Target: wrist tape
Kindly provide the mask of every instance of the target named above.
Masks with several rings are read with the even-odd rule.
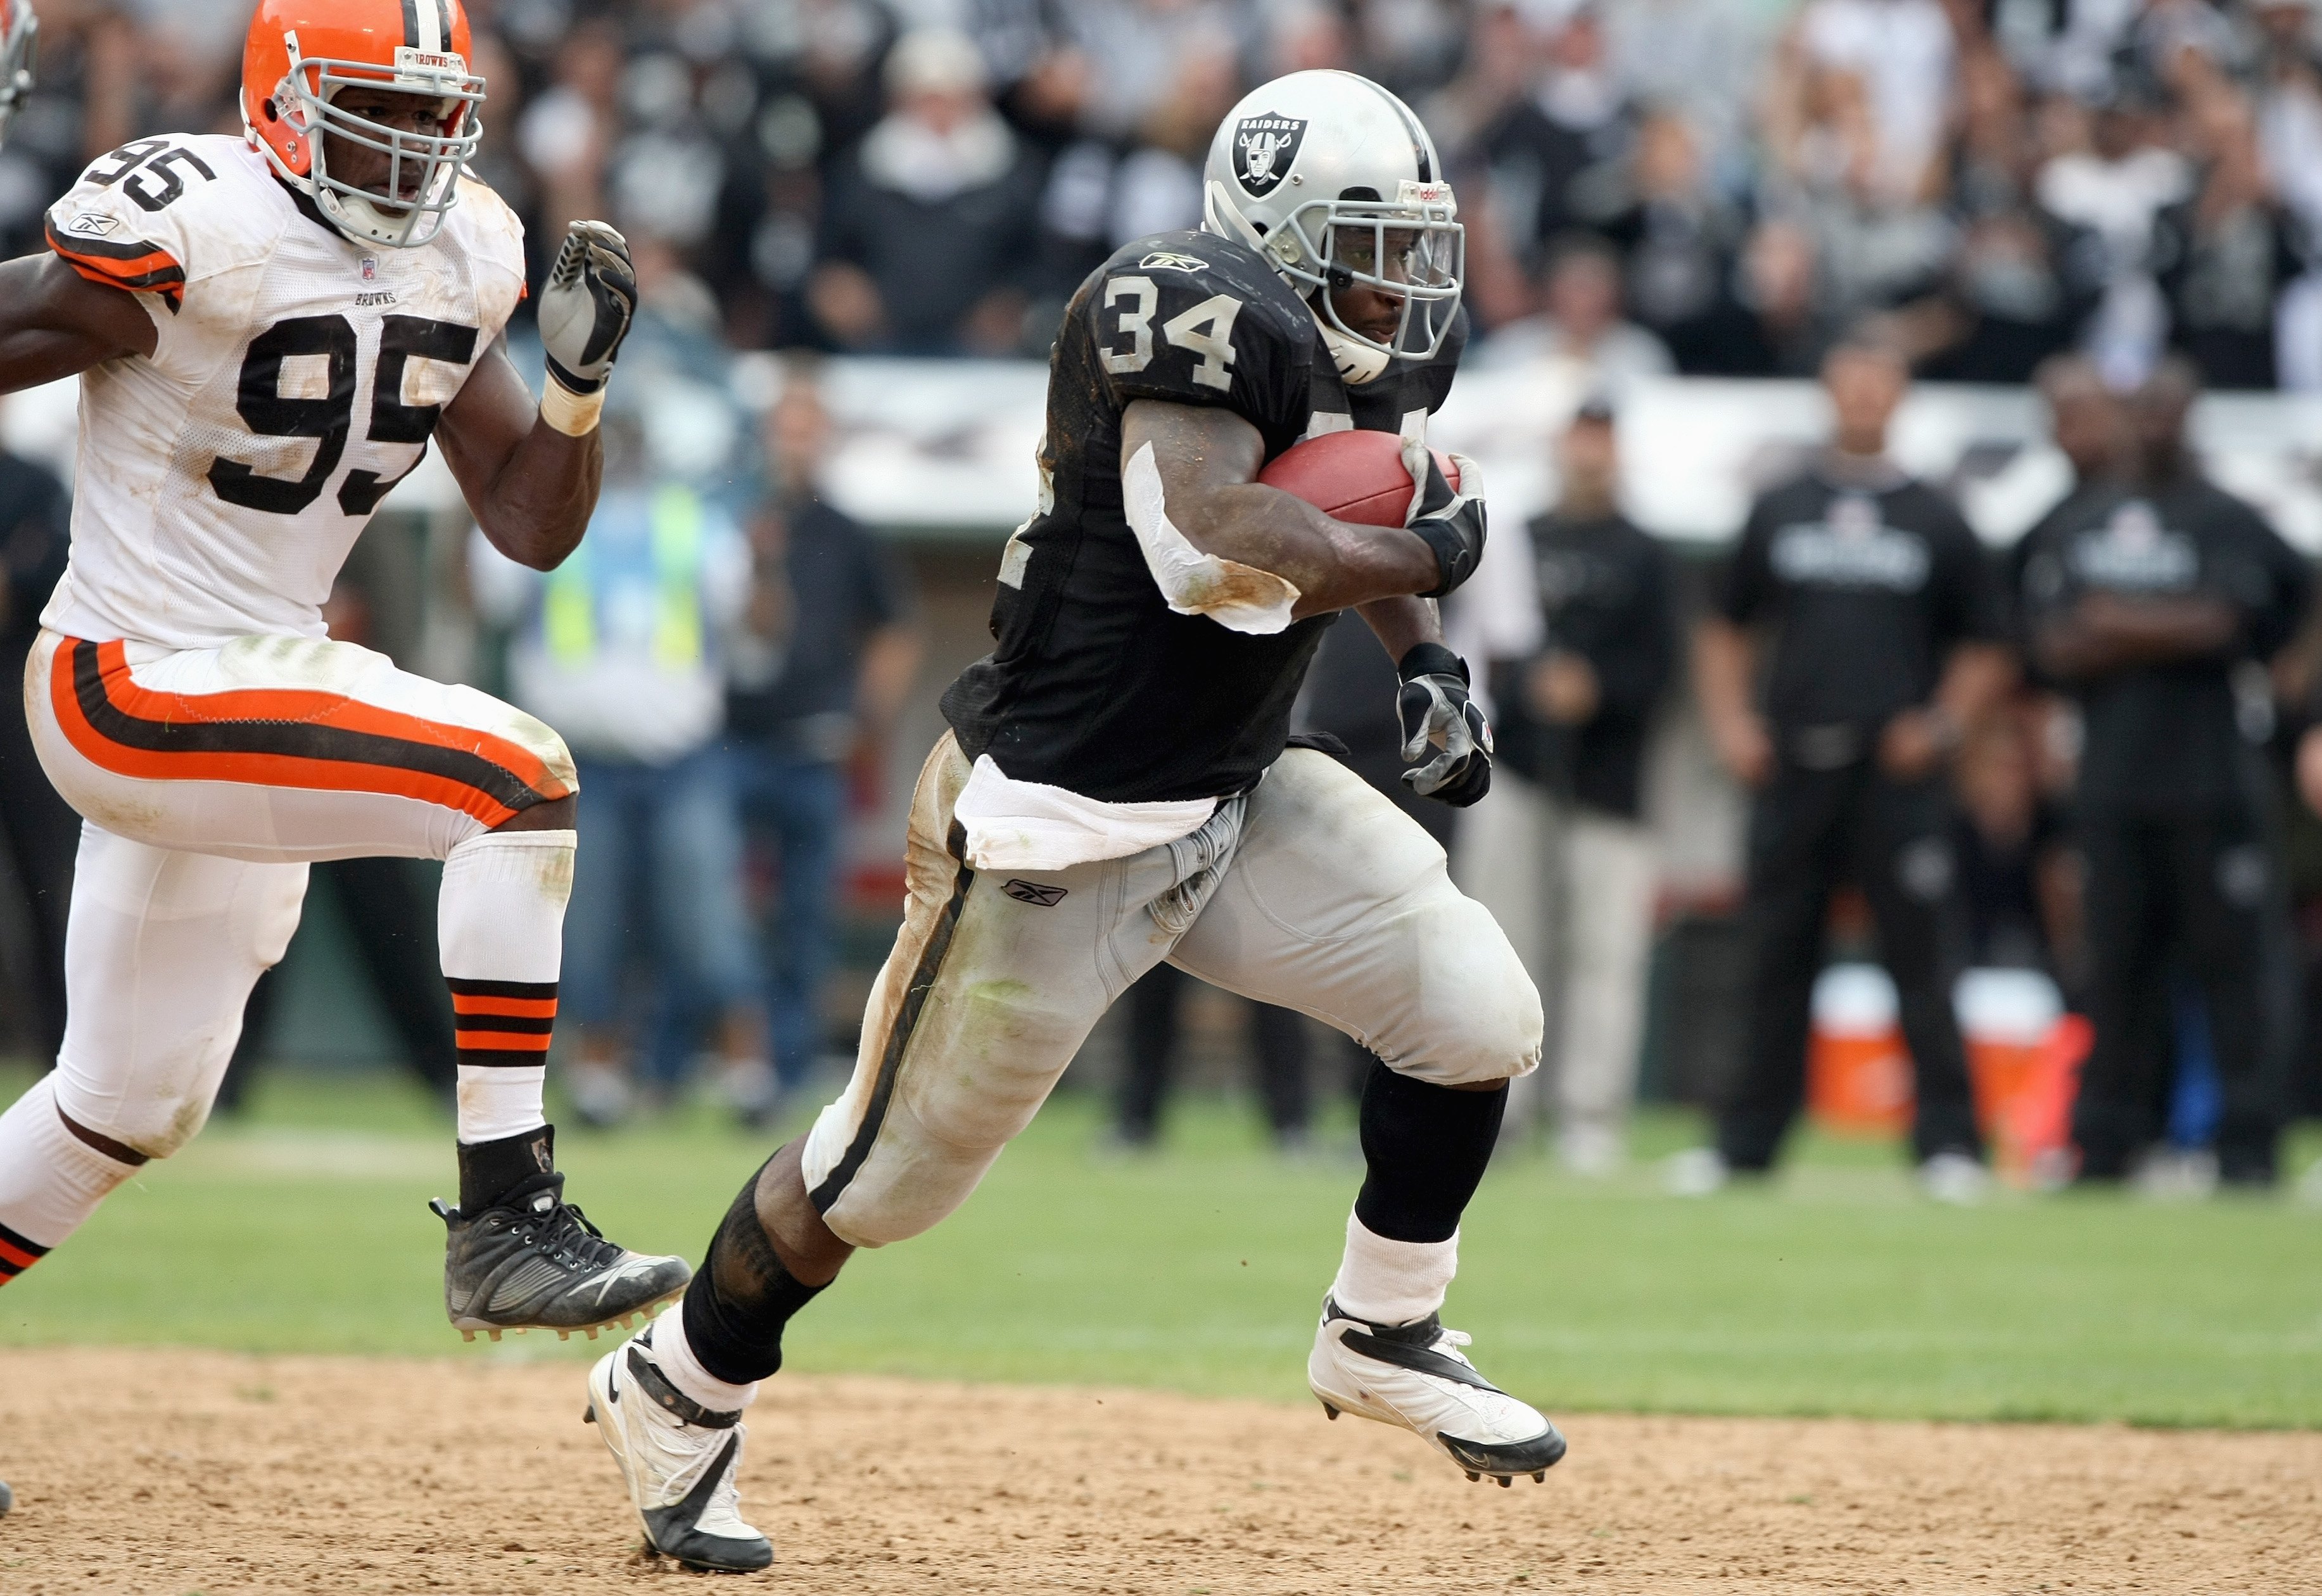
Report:
[[[540,415],[553,429],[573,438],[582,437],[598,429],[605,399],[605,388],[601,385],[592,393],[583,395],[571,392],[552,374],[544,388],[540,404]]]

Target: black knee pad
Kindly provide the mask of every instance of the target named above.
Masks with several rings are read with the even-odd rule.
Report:
[[[718,1379],[744,1385],[772,1375],[782,1365],[782,1336],[789,1319],[824,1288],[800,1283],[782,1263],[756,1212],[755,1190],[766,1166],[762,1165],[745,1183],[716,1231],[702,1266],[685,1293],[681,1307],[686,1340],[704,1369]]]

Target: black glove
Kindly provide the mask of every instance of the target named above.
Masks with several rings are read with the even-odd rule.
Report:
[[[619,233],[603,222],[574,221],[557,257],[541,296],[537,326],[545,349],[549,373],[568,393],[584,397],[602,390],[631,322],[636,301],[636,285],[626,243]]]
[[[1487,534],[1486,509],[1479,470],[1469,458],[1455,454],[1450,457],[1460,471],[1460,487],[1455,491],[1431,453],[1423,444],[1405,451],[1425,461],[1426,479],[1415,494],[1406,527],[1422,537],[1436,554],[1442,579],[1439,586],[1419,596],[1439,599],[1453,591],[1473,574],[1484,551]]]
[[[1397,666],[1402,681],[1396,709],[1403,740],[1401,755],[1406,762],[1419,759],[1431,745],[1441,751],[1424,766],[1403,772],[1402,780],[1417,793],[1458,807],[1472,805],[1489,791],[1493,734],[1482,712],[1470,699],[1468,669],[1459,657],[1440,643],[1422,643],[1409,650]]]

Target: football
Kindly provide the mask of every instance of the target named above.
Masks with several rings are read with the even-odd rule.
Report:
[[[1257,480],[1309,502],[1337,520],[1369,525],[1401,526],[1408,513],[1414,485],[1401,459],[1402,438],[1387,432],[1358,429],[1324,433],[1294,445],[1263,469]],[[1456,490],[1459,472],[1444,451],[1435,451],[1435,461]]]

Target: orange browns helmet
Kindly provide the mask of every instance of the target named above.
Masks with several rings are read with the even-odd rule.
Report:
[[[7,129],[22,100],[32,87],[37,22],[28,0],[0,0],[0,142],[5,142]]]
[[[259,0],[244,48],[242,105],[247,135],[286,181],[308,194],[333,224],[357,243],[413,248],[434,239],[456,198],[459,178],[479,145],[485,82],[468,69],[471,31],[462,0]],[[411,133],[334,105],[342,91],[355,87],[406,93],[434,102],[434,132]],[[325,133],[389,156],[388,178],[377,191],[358,187],[330,175]]]

